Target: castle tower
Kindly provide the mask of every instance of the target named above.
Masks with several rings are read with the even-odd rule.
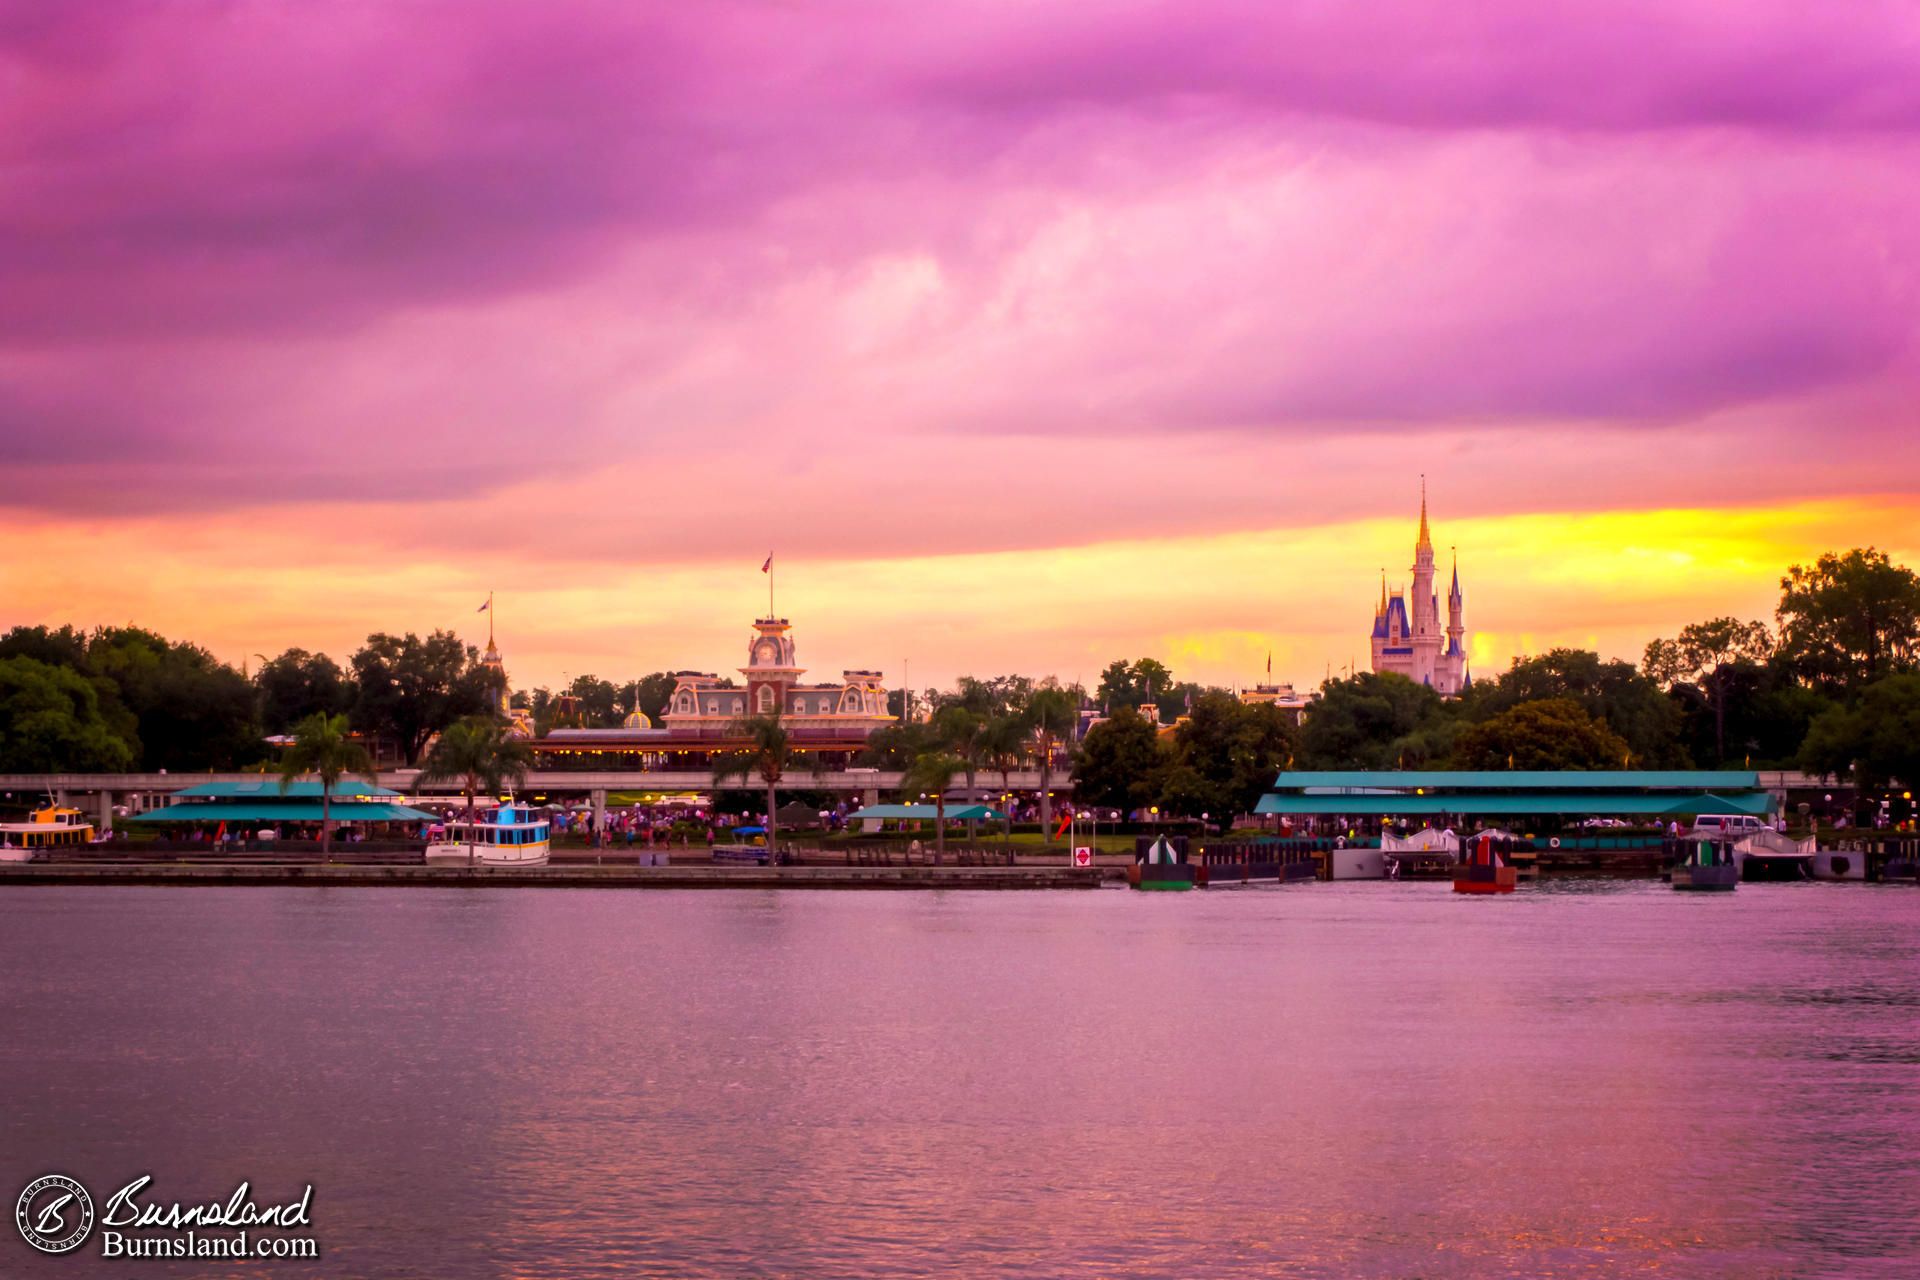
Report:
[[[1457,695],[1466,683],[1466,669],[1463,594],[1459,585],[1456,554],[1448,600],[1448,621],[1443,631],[1440,613],[1440,599],[1435,589],[1436,568],[1423,476],[1420,511],[1410,589],[1404,597],[1398,590],[1389,591],[1383,579],[1381,598],[1375,612],[1371,643],[1374,671],[1401,674],[1418,684],[1428,685],[1447,698]]]

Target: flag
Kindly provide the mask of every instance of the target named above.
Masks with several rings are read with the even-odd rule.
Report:
[[[771,552],[763,564],[762,569],[762,573],[770,573],[770,569],[772,560]]]
[[[1272,671],[1271,656],[1271,652],[1269,651],[1266,662],[1266,673],[1270,681]]]
[[[490,608],[491,600],[490,598],[480,606],[475,612],[485,612]]]

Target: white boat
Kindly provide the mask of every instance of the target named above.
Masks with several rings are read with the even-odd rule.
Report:
[[[550,822],[527,805],[508,803],[471,819],[449,822],[446,839],[429,844],[424,857],[428,865],[538,867],[548,863],[550,851]]]
[[[32,812],[27,823],[0,823],[0,862],[29,862],[43,849],[92,843],[94,829],[79,810],[55,806],[49,806]]]

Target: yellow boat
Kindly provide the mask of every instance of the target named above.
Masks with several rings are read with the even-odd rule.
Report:
[[[32,812],[27,823],[0,823],[0,862],[22,862],[31,860],[39,850],[74,845],[83,845],[92,842],[94,829],[79,810],[56,806],[49,806]]]

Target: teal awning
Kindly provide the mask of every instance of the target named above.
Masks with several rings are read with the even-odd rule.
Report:
[[[297,800],[281,803],[262,803],[212,800],[170,805],[164,808],[133,816],[128,820],[146,822],[194,822],[198,823],[237,822],[322,821],[324,807],[316,800]],[[437,822],[438,816],[407,806],[381,802],[343,801],[333,804],[326,819],[332,822],[416,821]]]
[[[938,819],[938,807],[930,803],[917,805],[889,804],[870,806],[847,815],[847,821],[862,819]],[[975,820],[979,819],[998,820],[1004,819],[1006,815],[983,804],[949,805],[945,812],[946,819]]]
[[[1577,791],[1627,791],[1639,789],[1678,790],[1701,792],[1719,789],[1758,790],[1759,772],[1747,770],[1690,771],[1686,770],[1505,771],[1493,770],[1461,771],[1350,771],[1283,771],[1274,784],[1274,790],[1335,788],[1356,789],[1425,789],[1495,791],[1530,790]]]
[[[1773,811],[1776,801],[1766,792],[1735,795],[1599,792],[1576,793],[1411,795],[1373,792],[1363,793],[1266,795],[1256,807],[1256,813],[1290,815],[1407,816],[1446,814],[1491,815],[1617,815],[1669,816],[1715,814],[1760,816]]]
[[[321,797],[322,785],[319,781],[296,780],[287,783],[284,791],[277,775],[263,775],[258,781],[234,782],[212,782],[187,788],[174,794],[174,798],[186,797],[295,799]],[[403,794],[358,780],[342,779],[335,783],[331,791],[332,798],[396,797]]]

